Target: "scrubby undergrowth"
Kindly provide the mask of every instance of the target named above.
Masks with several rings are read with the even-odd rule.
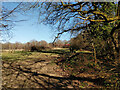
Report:
[[[87,53],[68,53],[70,54],[65,54],[60,57],[56,62],[68,73],[69,73],[70,76],[81,77],[88,77],[94,79],[100,79],[96,82],[98,83],[104,87],[111,88],[111,87],[114,88],[119,88],[120,86],[120,77],[119,79],[120,71],[119,73],[120,68],[119,65],[120,65],[116,60],[102,59],[96,59],[97,63],[96,64],[94,58],[93,54]]]

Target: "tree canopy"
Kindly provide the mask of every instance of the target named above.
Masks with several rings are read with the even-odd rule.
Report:
[[[116,2],[64,2],[61,0],[61,2],[40,2],[26,3],[22,2],[18,3],[16,7],[10,11],[8,11],[5,9],[3,9],[2,14],[3,12],[2,18],[1,16],[0,20],[5,21],[1,23],[1,31],[3,31],[8,30],[12,28],[12,20],[7,20],[7,19],[10,15],[18,10],[19,11],[24,11],[29,10],[33,8],[38,8],[39,10],[39,20],[45,24],[50,24],[55,26],[59,32],[54,41],[54,43],[56,39],[60,37],[59,36],[65,32],[78,33],[79,33],[84,30],[87,30],[88,25],[89,26],[95,22],[97,23],[98,22],[106,24],[111,24],[116,23],[110,33],[112,36],[116,29],[118,29],[120,25],[118,21],[120,20],[119,16],[120,8],[119,2],[115,3]]]
[[[118,14],[117,11],[119,11],[118,5],[113,2],[73,2],[63,2],[61,1],[60,3],[56,2],[51,2],[41,3],[43,4],[39,7],[43,9],[40,12],[41,15],[44,15],[44,18],[42,19],[44,22],[44,24],[48,24],[57,25],[57,30],[60,31],[60,32],[56,38],[57,38],[62,34],[65,32],[69,32],[70,31],[71,33],[76,32],[81,32],[81,31],[86,29],[87,26],[91,25],[92,22],[99,22],[108,24],[109,23],[114,23],[120,19]],[[116,28],[118,27],[116,24]],[[113,32],[115,29],[111,31]]]

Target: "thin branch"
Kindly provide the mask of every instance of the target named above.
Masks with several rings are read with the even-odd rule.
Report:
[[[1,18],[0,19],[1,20],[7,17],[17,9],[22,3],[22,2],[18,5],[6,15]]]
[[[84,27],[80,27],[76,28],[75,27],[71,29],[65,30],[57,34],[57,35],[53,41],[53,44],[54,46],[54,42],[59,38],[59,36],[66,32],[70,31],[74,31],[79,30],[86,27],[85,25]],[[82,22],[81,24],[83,24]],[[80,24],[80,23],[79,22],[79,24]]]

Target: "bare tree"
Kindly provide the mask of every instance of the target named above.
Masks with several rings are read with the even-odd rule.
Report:
[[[48,43],[44,40],[42,40],[39,42],[40,46],[44,47],[48,47]]]
[[[21,2],[16,2],[16,5],[15,6],[11,6],[14,8],[9,8],[8,9],[9,5],[13,5],[9,3],[13,3],[11,2],[4,2],[6,3],[2,3],[2,6],[0,12],[0,22],[1,20],[0,25],[0,37],[1,37],[0,41],[5,41],[12,38],[12,34],[13,34],[11,30],[12,30],[12,29],[16,24],[16,22],[26,21],[24,20],[20,19],[22,20],[15,18],[16,16],[16,12],[19,13],[21,9],[21,7],[23,3]],[[7,3],[7,5],[6,6],[3,4]]]

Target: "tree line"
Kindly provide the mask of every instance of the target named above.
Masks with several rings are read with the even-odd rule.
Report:
[[[57,40],[54,45],[51,43],[49,43],[44,40],[39,41],[35,40],[32,40],[26,43],[14,42],[16,43],[5,42],[7,43],[1,43],[2,45],[2,49],[5,50],[13,50],[20,49],[28,51],[30,51],[32,47],[38,48],[41,49],[47,49],[48,47],[48,49],[56,47],[65,47],[65,43],[66,44],[69,42],[65,40],[64,41],[60,40]]]

